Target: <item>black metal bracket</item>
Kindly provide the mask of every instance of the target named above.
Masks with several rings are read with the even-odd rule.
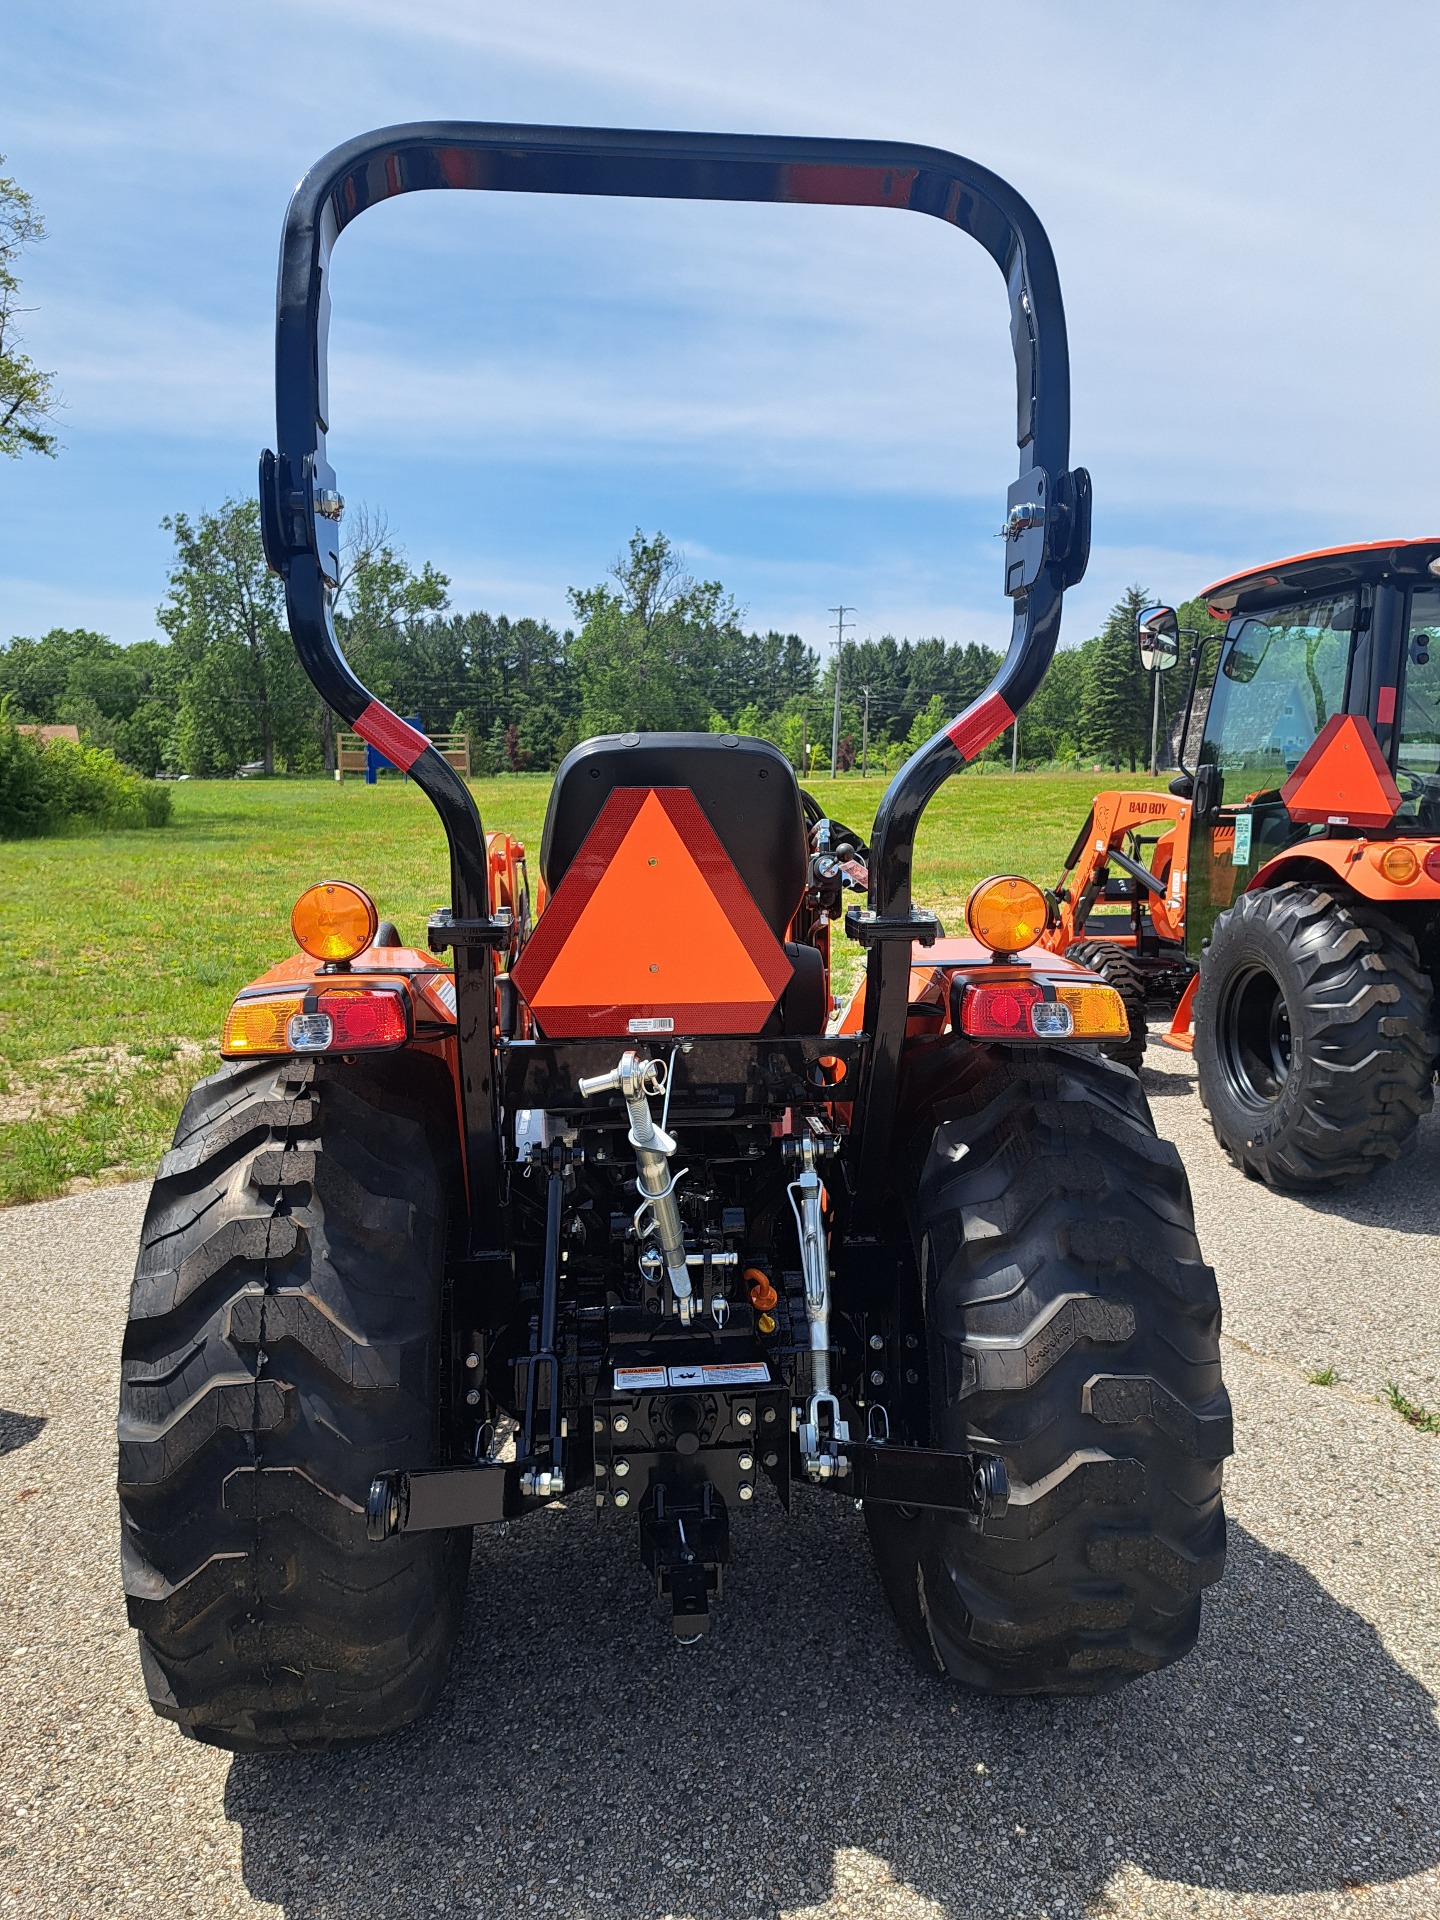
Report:
[[[845,930],[847,937],[867,947],[883,942],[901,940],[927,947],[943,936],[943,928],[937,916],[925,910],[915,909],[903,914],[884,915],[856,905],[846,909]]]
[[[718,1597],[723,1588],[723,1566],[729,1556],[728,1511],[720,1497],[708,1482],[699,1489],[698,1499],[686,1500],[657,1485],[639,1524],[642,1562],[655,1574],[657,1595],[671,1599],[673,1632],[682,1643],[693,1643],[710,1630],[709,1602],[712,1595]]]
[[[438,953],[454,947],[473,946],[504,948],[509,944],[514,932],[513,919],[508,909],[503,909],[489,918],[457,919],[448,911],[438,912],[427,925],[427,941],[429,950]]]
[[[951,1452],[869,1441],[844,1445],[852,1471],[836,1489],[861,1500],[967,1514],[980,1524],[1005,1512],[1009,1496],[1009,1480],[1004,1461],[997,1456]]]
[[[496,1464],[384,1474],[371,1481],[366,1512],[367,1536],[376,1543],[402,1533],[453,1529],[501,1522],[526,1510],[520,1493],[518,1464]]]

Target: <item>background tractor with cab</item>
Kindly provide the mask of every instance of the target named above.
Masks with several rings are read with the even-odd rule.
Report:
[[[1203,595],[1224,634],[1195,644],[1181,740],[1181,768],[1167,795],[1100,794],[1063,875],[1050,945],[1089,966],[1127,995],[1135,1064],[1143,1051],[1143,996],[1175,1006],[1166,1044],[1194,1051],[1201,1097],[1222,1147],[1242,1170],[1279,1188],[1316,1191],[1363,1179],[1410,1147],[1420,1116],[1430,1110],[1436,1061],[1435,985],[1440,956],[1440,659],[1440,539],[1381,542],[1302,555],[1224,579]],[[1181,643],[1175,610],[1158,605],[1140,616],[1141,650],[1173,664]]]
[[[1088,552],[1089,480],[1069,463],[1069,371],[1060,289],[1043,227],[1015,190],[980,166],[938,150],[893,144],[441,123],[359,137],[321,160],[296,190],[284,227],[277,313],[277,451],[261,456],[262,520],[299,656],[323,700],[429,796],[449,838],[452,899],[420,935],[381,921],[366,889],[323,878],[295,904],[299,952],[239,992],[224,1023],[224,1067],[192,1092],[147,1209],[124,1348],[119,1434],[123,1577],[151,1702],[192,1736],[237,1749],[320,1747],[388,1732],[426,1711],[443,1685],[460,1621],[474,1530],[572,1500],[631,1537],[682,1642],[708,1631],[732,1545],[757,1502],[821,1497],[862,1504],[878,1572],[909,1645],[928,1670],[996,1693],[1101,1692],[1185,1654],[1225,1552],[1220,1464],[1232,1445],[1214,1276],[1199,1254],[1184,1170],[1155,1130],[1139,1083],[1097,1050],[1126,1029],[1115,991],[1038,942],[1047,917],[1040,889],[1008,874],[977,887],[957,939],[910,898],[915,827],[935,789],[1007,728],[1044,673]],[[919,211],[980,241],[1005,276],[1014,346],[1020,474],[1010,494],[1002,583],[1014,609],[1010,649],[990,689],[911,758],[888,787],[866,845],[826,817],[773,745],[728,734],[630,734],[584,741],[557,771],[539,850],[533,925],[526,850],[483,829],[469,787],[424,736],[369,695],[340,654],[332,619],[342,502],[325,449],[330,252],[349,222],[388,197],[425,189],[732,199]],[[866,951],[866,976],[838,1023],[830,1020],[830,941],[838,921]]]

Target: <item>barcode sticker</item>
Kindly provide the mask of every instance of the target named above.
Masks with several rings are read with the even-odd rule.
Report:
[[[627,1024],[627,1031],[633,1034],[648,1033],[670,1033],[674,1031],[675,1023],[672,1017],[664,1016],[631,1018]]]

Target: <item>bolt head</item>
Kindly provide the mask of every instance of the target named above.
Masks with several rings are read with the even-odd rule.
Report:
[[[739,1497],[742,1502],[748,1502],[752,1500],[754,1491],[753,1486],[749,1483],[742,1483],[739,1488]]]
[[[628,1506],[630,1498],[629,1492],[622,1488],[616,1490],[612,1497],[617,1508],[623,1508]]]
[[[465,1362],[466,1368],[472,1370],[478,1368],[480,1361],[480,1357],[478,1353],[472,1351],[466,1355]]]
[[[736,1424],[742,1428],[749,1428],[753,1423],[753,1411],[745,1406],[736,1411]]]
[[[624,1412],[616,1414],[613,1422],[614,1430],[620,1434],[628,1431],[630,1424],[629,1418]]]
[[[742,1471],[750,1471],[753,1467],[754,1461],[753,1454],[747,1450],[740,1453],[738,1457],[738,1465]]]
[[[883,1385],[885,1377],[882,1370],[876,1369],[871,1371],[869,1378],[871,1384],[876,1387]]]
[[[763,1458],[765,1467],[772,1470],[778,1466],[779,1456],[773,1449],[766,1452]]]
[[[763,1415],[763,1419],[766,1424],[773,1424],[777,1417],[775,1408],[772,1406],[767,1406],[764,1411]]]
[[[480,1392],[476,1389],[471,1388],[465,1395],[467,1405],[474,1406],[479,1405],[481,1398]]]
[[[873,1333],[869,1339],[869,1344],[872,1349],[878,1351],[883,1350],[884,1344],[884,1339],[882,1335],[878,1333]]]
[[[613,1472],[617,1478],[622,1478],[628,1475],[630,1468],[630,1463],[625,1459],[617,1459],[613,1465]]]
[[[593,1421],[593,1431],[597,1434],[602,1434],[605,1430],[605,1423],[602,1418],[596,1417]]]

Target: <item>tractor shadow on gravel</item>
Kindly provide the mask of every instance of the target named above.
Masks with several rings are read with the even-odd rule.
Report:
[[[37,1439],[46,1425],[46,1416],[25,1414],[0,1406],[0,1455],[19,1450]]]
[[[409,1914],[694,1916],[702,1920],[808,1911],[843,1889],[860,1911],[997,1920],[1012,1913],[1074,1915],[1121,1874],[1208,1888],[1267,1894],[1323,1893],[1410,1876],[1440,1861],[1440,1743],[1429,1694],[1388,1656],[1370,1623],[1338,1603],[1304,1568],[1233,1527],[1228,1576],[1209,1596],[1200,1647],[1179,1666],[1096,1702],[993,1701],[956,1693],[913,1669],[881,1602],[857,1514],[803,1494],[792,1522],[766,1514],[737,1528],[737,1561],[708,1647],[675,1649],[625,1538],[600,1534],[579,1510],[552,1510],[478,1545],[462,1642],[440,1709],[410,1734],[331,1755],[231,1762],[226,1814],[241,1826],[246,1887],[296,1920]]]

